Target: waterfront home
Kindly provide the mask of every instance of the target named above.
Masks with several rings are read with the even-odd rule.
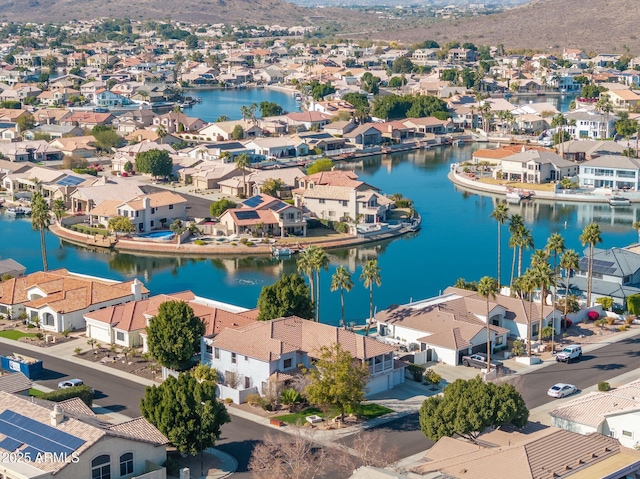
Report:
[[[333,136],[342,136],[347,133],[353,130],[357,125],[352,119],[348,119],[350,120],[332,122],[324,126],[322,131],[329,134]]]
[[[225,141],[210,143],[200,143],[193,147],[180,150],[179,155],[186,155],[195,158],[200,158],[204,160],[219,163],[233,163],[236,157],[245,154],[251,157],[255,153],[255,149],[247,146],[248,145],[234,140],[230,141]]]
[[[443,135],[453,132],[454,124],[451,120],[441,120],[435,117],[424,117],[420,118],[412,118],[404,120],[401,120],[405,126],[414,130],[416,134],[420,134],[421,136],[432,135]]]
[[[294,136],[307,144],[310,153],[319,150],[320,152],[329,153],[344,149],[347,145],[346,139],[342,137],[338,138],[333,136],[325,130],[318,132],[313,131],[305,132],[299,132]],[[355,124],[352,128],[347,128],[348,131],[345,134],[355,129]],[[333,125],[334,123],[329,124]]]
[[[64,268],[46,272],[37,272],[0,283],[0,304],[12,310],[12,316],[17,317],[24,311],[30,323],[38,323],[43,330],[61,333],[66,330],[84,329],[85,325],[83,315],[88,312],[134,300],[138,300],[148,296],[148,290],[137,280],[125,282],[114,281],[71,273]]]
[[[54,144],[50,144],[43,140],[34,140],[30,141],[0,142],[0,153],[6,159],[13,162],[42,162],[60,160],[63,156],[63,152]]]
[[[305,111],[301,112],[294,112],[283,115],[286,119],[287,124],[299,130],[321,130],[323,127],[331,122],[332,116],[327,114],[315,111]]]
[[[261,193],[245,200],[238,207],[226,210],[219,218],[221,231],[226,235],[254,234],[256,235],[265,234],[284,237],[288,235],[306,236],[307,228],[307,222],[303,215],[302,209],[284,202],[277,198]]]
[[[502,145],[498,144],[497,148],[491,148],[487,149],[483,148],[474,151],[472,155],[471,162],[475,164],[483,163],[487,163],[498,166],[502,159],[524,151],[534,150],[547,151],[552,151],[546,148],[534,146],[512,145]]]
[[[557,154],[551,151],[539,150],[527,150],[522,146],[522,152],[505,157],[500,160],[500,169],[502,172],[502,177],[508,181],[518,181],[538,184],[559,181],[563,178],[577,176],[579,167],[576,163],[566,160]]]
[[[511,426],[507,425],[480,435],[478,443],[446,436],[437,441],[415,465],[409,467],[413,477],[460,479],[490,479],[506,477],[543,479],[575,477],[575,479],[636,477],[640,470],[640,454],[635,450],[624,447],[614,438],[599,434],[582,435],[553,427],[518,430]]]
[[[615,248],[607,249],[595,248],[593,254],[592,295],[592,302],[601,297],[609,297],[614,299],[615,304],[626,310],[627,305],[626,298],[631,295],[640,293],[640,254],[630,249]],[[588,268],[588,255],[580,257],[579,268],[571,278],[569,285],[569,293],[584,297],[587,290]],[[557,285],[564,293],[566,278]]]
[[[638,159],[620,155],[604,155],[585,162],[579,165],[580,187],[593,188],[598,188],[602,187],[607,188],[632,190],[637,191],[640,187],[640,162]]]
[[[85,136],[59,137],[51,141],[49,144],[52,148],[55,148],[62,152],[65,156],[72,156],[84,158],[90,158],[96,156],[97,148],[94,146],[97,141],[93,135],[87,135]],[[67,124],[67,128],[73,126]]]
[[[186,184],[191,184],[197,189],[201,190],[220,189],[219,182],[228,179],[241,177],[241,173],[234,163],[210,162],[204,162],[189,168],[180,169],[178,172],[179,179]]]
[[[113,124],[119,132],[123,133],[127,130],[133,131],[134,129],[145,128],[151,126],[156,115],[151,109],[138,109],[128,111],[119,116],[114,119]]]
[[[236,402],[245,402],[248,394],[274,395],[300,373],[300,367],[312,367],[313,360],[318,358],[321,348],[338,344],[352,355],[355,361],[369,365],[370,375],[367,387],[367,395],[386,391],[404,382],[404,363],[393,360],[394,347],[344,329],[291,316],[267,321],[262,321],[237,329],[225,329],[212,339],[203,338],[201,362],[215,368],[224,379],[219,385],[221,399],[231,398]]]
[[[309,155],[309,146],[299,138],[295,137],[283,136],[285,137],[261,138],[254,138],[245,143],[245,148],[252,149],[259,158],[270,159],[304,156]]]
[[[0,259],[0,278],[4,277],[5,275],[9,275],[13,277],[19,277],[24,275],[26,271],[26,267],[22,265],[16,261],[10,258]],[[0,315],[2,312],[0,309]]]
[[[376,123],[372,124],[373,127],[380,131],[382,138],[392,140],[395,142],[400,142],[415,138],[416,129],[415,126],[406,125],[402,120],[396,120],[394,121],[389,121],[381,123]]]
[[[349,102],[342,100],[330,100],[328,101],[312,101],[309,107],[309,111],[315,111],[327,114],[335,117],[343,113],[345,113],[351,116],[354,116],[356,111],[354,107]]]
[[[103,113],[80,111],[74,111],[74,112],[60,120],[60,124],[78,126],[84,128],[91,129],[97,126],[109,126],[115,118],[115,116],[109,113]]]
[[[128,105],[131,103],[131,100],[123,96],[116,93],[110,91],[104,88],[96,90],[92,103],[98,107],[103,108],[110,108],[119,106]]]
[[[55,90],[50,90],[42,91],[37,97],[40,104],[51,107],[62,106],[66,105],[72,97],[80,97],[80,91],[73,88],[62,88]]]
[[[198,132],[199,138],[208,141],[223,141],[235,139],[233,137],[234,128],[235,130],[238,125],[242,128],[243,134],[243,138],[254,138],[263,135],[263,128],[256,122],[248,120],[231,120],[233,121],[215,122],[204,127]]]
[[[622,446],[633,449],[637,446],[640,435],[640,423],[638,419],[638,412],[640,408],[640,379],[615,388],[611,391],[603,392],[597,391],[591,392],[584,396],[563,403],[549,413],[552,426],[583,435],[597,433],[617,439]]]
[[[97,179],[94,183],[86,185],[79,185],[77,189],[70,195],[71,199],[71,212],[75,214],[86,213],[98,205],[107,200],[124,202],[146,193],[142,188],[146,185],[132,178],[122,178],[114,176],[108,177],[104,176]]]
[[[579,108],[564,114],[569,126],[563,127],[575,140],[586,139],[604,139],[612,137],[615,133],[615,123],[619,118],[612,114],[607,115],[595,111],[582,108]],[[576,124],[572,124],[574,120]]]
[[[603,140],[594,140],[584,139],[578,140],[572,139],[563,143],[555,145],[556,150],[564,154],[564,158],[571,161],[580,162],[593,159],[601,156],[610,155],[620,155],[628,148],[616,142]]]
[[[202,119],[189,117],[182,113],[169,112],[165,114],[157,116],[153,119],[153,126],[157,127],[162,125],[167,133],[190,132],[194,132],[203,128],[206,124]]]
[[[185,221],[187,200],[180,195],[171,191],[161,191],[155,193],[145,194],[123,202],[116,200],[106,200],[88,212],[92,226],[99,223],[107,228],[109,220],[117,216],[129,217],[137,232],[148,232],[155,229],[165,229],[176,220]]]
[[[385,221],[389,210],[393,202],[380,193],[378,189],[358,179],[356,174],[349,171],[334,170],[326,172],[322,172],[300,178],[297,184],[297,188],[292,191],[296,207],[302,208],[318,218],[336,221],[352,221],[357,219],[363,223],[377,223]]]
[[[2,448],[17,457],[31,457],[30,461],[6,461],[2,463],[3,477],[27,479],[74,479],[80,477],[104,478],[119,476],[133,476],[146,479],[163,479],[167,476],[164,464],[167,458],[166,450],[169,440],[155,427],[141,416],[118,424],[100,421],[90,408],[77,398],[58,403],[26,397],[0,391],[0,418],[4,426]]]
[[[360,124],[354,129],[344,134],[343,137],[359,149],[364,149],[377,146],[382,143],[382,134],[376,127],[371,124]]]
[[[78,174],[70,170],[60,170],[44,167],[37,166],[21,173],[15,173],[7,175],[3,180],[3,185],[11,195],[21,198],[30,198],[34,192],[39,191],[50,204],[57,199],[61,199],[66,203],[64,204],[69,206],[72,194],[79,186],[89,186],[99,181],[95,176],[86,174]]]

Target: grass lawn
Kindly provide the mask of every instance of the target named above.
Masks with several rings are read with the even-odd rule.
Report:
[[[330,418],[338,416],[341,412],[336,408],[331,408],[325,413],[319,409],[314,407],[311,407],[297,413],[293,413],[274,417],[288,424],[304,424],[307,416],[316,415],[325,418]],[[373,403],[369,403],[364,405],[363,405],[357,413],[358,417],[368,420],[393,412],[392,410],[383,406]]]
[[[20,338],[25,337],[35,337],[35,333],[26,333],[21,331],[15,330],[6,330],[4,331],[0,331],[0,337],[3,337],[8,339],[17,340]]]
[[[35,397],[38,398],[42,397],[47,393],[44,393],[44,392],[34,388],[31,388],[29,391],[29,396]]]
[[[510,186],[514,188],[519,188],[527,190],[550,191],[554,191],[555,185],[554,183],[535,184],[533,183],[524,183],[502,180],[495,179],[491,178],[478,178],[478,182],[490,184],[499,185]]]

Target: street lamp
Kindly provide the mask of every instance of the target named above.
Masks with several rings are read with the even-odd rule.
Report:
[[[202,426],[203,426],[202,422],[203,422],[202,418],[204,413],[204,410],[205,402],[201,401],[200,403],[201,407],[200,422],[200,447],[201,451],[200,454],[201,472],[200,476],[204,478],[204,466],[203,445],[203,430]]]

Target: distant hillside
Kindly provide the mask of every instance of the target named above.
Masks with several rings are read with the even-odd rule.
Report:
[[[637,26],[640,19],[640,10],[637,0],[538,0],[495,15],[447,21],[434,21],[419,28],[404,29],[397,27],[392,30],[381,31],[370,37],[390,41],[394,40],[407,43],[415,43],[428,39],[444,43],[451,41],[471,42],[484,45],[496,45],[502,43],[506,48],[517,49],[529,48],[555,50],[565,47],[578,48],[588,51],[625,53],[625,45],[634,56],[640,54],[640,35],[637,31]]]
[[[131,18],[132,20],[147,19],[167,19],[187,21],[197,23],[234,23],[240,21],[254,25],[277,24],[286,26],[303,25],[310,25],[342,17],[331,9],[308,9],[280,0],[193,0],[185,1],[163,0],[0,0],[0,19],[12,21],[67,21],[73,19],[92,19],[103,17]]]

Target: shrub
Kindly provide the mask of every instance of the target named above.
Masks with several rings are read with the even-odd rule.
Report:
[[[207,244],[206,243],[204,240],[198,239],[193,242],[193,243],[197,245],[201,245],[200,246]]]
[[[167,470],[167,474],[177,477],[179,473],[180,469],[181,463],[180,461],[174,458],[169,457],[164,463],[163,465],[166,469]]]
[[[394,202],[396,203],[394,204],[396,208],[409,208],[412,204],[411,200],[405,199],[401,199]]]
[[[247,240],[244,244],[247,246],[253,246],[254,244],[254,242],[248,241]]]
[[[598,383],[598,391],[605,392],[610,391],[611,389],[610,385],[608,382],[604,381]]]
[[[625,324],[629,326],[632,325],[635,318],[636,317],[631,316],[627,316],[625,319]]]
[[[611,317],[606,317],[605,319],[607,324],[610,326],[614,324],[616,320],[615,318]]]
[[[524,347],[524,342],[519,340],[517,340],[513,342],[512,352],[514,356],[518,357],[523,355],[525,350]]]
[[[424,366],[416,364],[409,364],[407,368],[412,375],[414,380],[418,382],[422,382],[422,379],[426,369]]]
[[[42,398],[54,402],[60,402],[68,399],[77,397],[81,399],[88,407],[92,407],[94,394],[92,388],[86,385],[76,386],[64,389],[55,390],[45,394]]]
[[[247,403],[251,406],[258,406],[260,398],[260,395],[256,393],[252,394],[249,394],[246,398]]]
[[[625,325],[622,325],[618,327],[618,331],[623,332],[629,329],[629,326],[627,324],[623,324]]]
[[[572,325],[572,320],[568,318],[564,318],[561,322],[561,329],[567,329],[571,327]]]
[[[340,233],[348,233],[349,231],[349,226],[347,223],[343,222],[337,222],[335,223],[334,224],[334,230]]]
[[[603,318],[601,319],[599,319],[594,322],[594,325],[602,328],[607,324],[607,320]]]
[[[429,385],[430,385],[434,388],[438,386],[442,381],[442,376],[437,373],[431,369],[425,371],[424,376],[425,382]]]
[[[233,403],[233,399],[229,398],[225,398],[224,403],[228,405]]]
[[[35,337],[39,340],[43,340],[44,338],[44,333],[40,332],[36,333],[35,332]]]
[[[240,243],[245,244],[249,241],[248,238],[247,238],[244,237],[240,239]]]
[[[77,346],[74,350],[74,354],[77,355],[78,355],[82,352],[82,348],[78,347]]]

